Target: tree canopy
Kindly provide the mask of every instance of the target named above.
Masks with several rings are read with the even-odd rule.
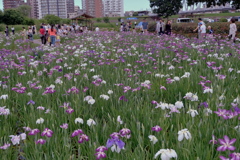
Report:
[[[51,14],[47,15],[43,18],[47,21],[48,24],[59,24],[61,22],[61,18],[57,16],[53,15],[49,15]]]
[[[191,5],[196,4],[200,2],[205,2],[207,5],[207,7],[211,7],[213,4],[213,6],[220,5],[224,5],[228,3],[233,5],[236,9],[239,9],[240,7],[240,0],[188,0],[188,5]]]
[[[31,12],[31,7],[27,5],[22,5],[17,8],[16,7],[17,12],[18,10],[20,14],[21,13],[24,17],[29,17]]]
[[[0,23],[2,23],[2,21],[3,15],[4,15],[2,10],[0,10]]]
[[[14,9],[8,9],[4,11],[4,14],[2,19],[5,24],[10,25],[22,24],[23,20],[24,22],[24,18],[20,13],[20,12]]]
[[[154,13],[159,14],[157,15],[165,18],[166,18],[172,15],[178,14],[178,13],[182,7],[182,3],[181,0],[149,0],[150,2],[150,6],[153,10]]]

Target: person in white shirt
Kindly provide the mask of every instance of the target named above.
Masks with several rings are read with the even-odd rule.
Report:
[[[235,23],[235,19],[232,18],[230,21],[232,23],[230,25],[229,36],[228,36],[230,40],[231,38],[231,42],[234,42],[237,30],[236,24]]]
[[[15,33],[15,29],[12,25],[11,31],[12,29],[12,33],[14,36]]]
[[[79,32],[79,30],[80,26],[78,25],[77,24],[75,28],[77,33]]]
[[[121,22],[120,31],[121,32],[123,32],[123,24]]]
[[[206,25],[203,23],[199,23],[200,27],[200,32],[199,36],[200,34],[199,40],[201,40],[205,37],[206,33]]]
[[[205,25],[205,24],[202,19],[203,18],[198,18],[199,23],[198,24],[197,28],[193,30],[194,32],[198,30],[198,35],[199,41],[201,39],[201,35],[200,28],[201,24]]]
[[[97,32],[100,30],[98,26],[95,28],[96,33]]]

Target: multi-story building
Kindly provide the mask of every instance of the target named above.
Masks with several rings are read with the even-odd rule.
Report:
[[[20,7],[18,6],[23,5],[27,4],[23,1],[25,0],[3,0],[3,6],[4,10],[14,8]]]
[[[74,8],[75,10],[74,5],[74,0],[67,0],[67,13],[74,13]]]
[[[103,8],[103,4],[102,0],[82,0],[82,3],[83,11],[88,14],[94,17],[103,17],[103,13],[104,9]]]
[[[123,17],[124,15],[124,4],[123,0],[104,0],[104,16],[107,17]]]
[[[27,0],[27,4],[31,7],[31,11],[30,16],[32,18],[39,18],[39,9],[38,0]]]
[[[81,13],[83,13],[83,9],[82,11],[79,6],[74,6],[74,12],[70,13],[68,13],[68,18],[71,18],[75,17]]]
[[[74,6],[74,12],[77,13],[81,12],[82,11],[79,6]]]
[[[38,0],[39,17],[40,19],[44,17],[46,15],[50,14],[55,15],[61,18],[67,18],[67,0]]]

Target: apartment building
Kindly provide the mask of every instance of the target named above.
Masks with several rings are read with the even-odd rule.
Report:
[[[124,15],[124,1],[122,0],[104,0],[104,16],[107,17],[123,17]]]
[[[82,0],[82,3],[83,11],[88,14],[94,17],[103,17],[104,13],[103,15],[104,10],[103,8],[103,4],[102,0]]]
[[[38,0],[27,0],[27,6],[28,4],[31,8],[30,18],[31,17],[32,18],[37,18],[35,19],[39,18],[39,9]]]
[[[38,0],[39,18],[39,19],[43,18],[46,15],[50,14],[55,15],[61,18],[67,18],[67,0]]]
[[[74,8],[75,10],[74,6],[75,8],[74,4],[74,0],[67,0],[67,13],[74,13]]]
[[[18,6],[23,5],[27,4],[23,1],[25,0],[3,0],[3,6],[4,10],[14,8],[20,7]]]

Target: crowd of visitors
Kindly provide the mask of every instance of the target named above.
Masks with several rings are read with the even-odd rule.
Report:
[[[30,26],[26,29],[25,27],[22,27],[21,35],[24,41],[27,37],[27,39],[33,41],[35,33],[40,35],[40,37],[42,45],[46,45],[48,41],[50,46],[59,46],[61,37],[64,36],[68,35],[70,33],[80,33],[87,32],[88,30],[87,26],[71,25],[64,24],[60,25],[59,24],[53,25],[45,24],[43,23],[40,27],[40,29],[38,33],[36,25]],[[145,33],[143,34],[148,33],[149,25],[145,18],[138,25],[136,21],[132,24],[131,20],[126,23],[122,22],[120,26],[120,32],[128,31],[132,31],[134,33],[138,32],[136,30],[140,30],[140,32]],[[169,20],[165,23],[163,19],[159,19],[161,20],[156,20],[156,27],[155,31],[159,37],[165,34],[170,36],[172,32],[172,22],[173,21]],[[200,17],[198,20],[198,26],[193,30],[194,32],[198,31],[198,38],[201,42],[206,36],[206,34],[208,34],[212,35],[214,32],[211,26],[206,27],[206,25],[203,20]],[[235,40],[237,29],[235,22],[235,19],[231,19],[231,23],[229,28],[229,33],[228,37],[231,42],[234,42]],[[6,37],[10,36],[9,35],[9,28],[7,25],[5,31]],[[13,36],[15,33],[15,28],[12,26],[11,30]],[[98,26],[95,28],[95,32],[99,32],[100,28]],[[115,24],[118,26],[118,23]]]
[[[130,21],[126,23],[122,22],[120,28],[120,32],[128,31],[132,31],[134,33],[138,32],[135,30],[140,30],[140,32],[144,33],[148,33],[149,25],[149,23],[145,20],[147,19],[143,19],[143,21],[138,24],[137,23],[135,20],[133,27],[131,22],[132,21]],[[171,26],[172,22],[170,20],[165,24],[164,20],[160,19],[162,20],[156,21],[157,22],[156,27],[156,32],[159,36],[164,34],[171,35],[172,29],[172,24]]]
[[[200,18],[198,18],[199,23],[198,24],[197,28],[194,30],[192,31],[196,32],[198,29],[198,39],[200,40],[202,40],[206,37],[207,31],[208,28],[208,34],[212,35],[213,34],[213,30],[211,26],[206,27],[206,25],[202,19]],[[235,25],[235,20],[233,17],[230,21],[229,31],[228,38],[232,41],[230,42],[235,42],[235,38],[237,30],[236,23]]]

